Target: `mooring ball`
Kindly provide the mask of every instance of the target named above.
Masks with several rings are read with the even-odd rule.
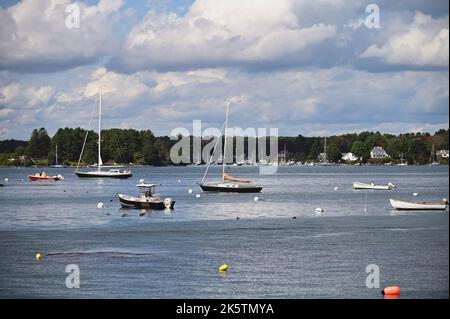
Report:
[[[254,199],[255,202],[259,201],[259,197],[257,196],[255,196]]]
[[[105,205],[101,202],[100,201],[97,205],[97,208],[103,208],[104,206]]]
[[[202,196],[200,194],[196,194],[196,198],[200,198]]]
[[[229,267],[227,264],[224,264],[220,266],[219,269],[220,272],[227,272]]]
[[[190,194],[192,194],[193,190],[191,189],[189,189],[188,192]]]

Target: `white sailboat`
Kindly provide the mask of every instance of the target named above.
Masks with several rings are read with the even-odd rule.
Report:
[[[396,165],[399,166],[407,166],[408,164],[404,162],[403,153],[401,153],[401,160],[399,161],[402,161],[398,164]]]
[[[325,135],[324,142],[324,158],[322,163],[319,164],[322,166],[333,166],[333,163],[328,162],[327,155],[327,138]]]
[[[440,163],[435,160],[435,146],[436,145],[432,144],[432,149],[430,155],[429,166],[441,165],[440,164]]]
[[[55,168],[66,168],[66,165],[62,164],[58,164],[58,145],[56,145],[55,150],[55,164],[50,166],[50,167]]]
[[[209,168],[211,164],[219,139],[219,137],[217,141],[215,146],[213,150],[213,154],[208,162],[205,172],[201,181],[199,185],[203,191],[214,192],[223,192],[246,193],[257,193],[262,191],[262,186],[252,185],[250,180],[237,178],[231,176],[225,173],[226,163],[225,157],[227,144],[227,132],[228,118],[229,108],[231,101],[227,99],[226,102],[226,113],[224,127],[224,151],[222,163],[222,178],[221,182],[217,183],[204,183]]]
[[[79,166],[83,153],[83,152],[87,138],[88,131],[86,134],[86,137],[83,146],[75,173],[78,177],[83,178],[115,178],[124,179],[132,177],[132,171],[128,170],[116,168],[117,169],[111,169],[107,171],[102,171],[103,163],[101,156],[101,122],[102,100],[102,90],[100,87],[99,92],[99,98],[98,121],[98,152],[97,171],[78,171]]]

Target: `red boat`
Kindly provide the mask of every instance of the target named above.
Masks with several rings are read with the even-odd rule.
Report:
[[[28,175],[28,178],[32,181],[60,181],[64,179],[63,176],[59,175],[55,176],[49,176],[44,172],[40,173],[36,173],[35,175]]]

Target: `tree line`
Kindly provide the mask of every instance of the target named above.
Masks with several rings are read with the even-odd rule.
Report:
[[[383,147],[391,157],[383,161],[399,161],[402,156],[410,164],[423,164],[428,163],[433,145],[436,150],[448,150],[449,129],[441,129],[432,135],[428,133],[409,133],[397,135],[385,134],[378,132],[365,132],[349,134],[337,135],[327,137],[327,160],[331,162],[341,162],[342,154],[351,152],[363,162],[374,162],[370,157],[370,150],[376,146]],[[53,137],[49,136],[45,128],[33,129],[29,141],[8,140],[0,142],[0,165],[22,166],[55,164],[56,156],[56,148],[58,148],[58,162],[68,165],[77,165],[87,130],[80,128],[60,128]],[[167,136],[155,136],[150,130],[114,129],[102,130],[102,158],[104,163],[113,163],[143,165],[171,165],[170,149],[178,140],[172,140]],[[286,150],[286,159],[298,162],[317,161],[319,155],[324,152],[325,141],[323,137],[307,137],[300,135],[293,137],[278,137],[279,152]],[[81,161],[82,165],[97,163],[97,144],[98,136],[96,132],[89,131]],[[249,137],[245,137],[244,153],[246,158],[251,158],[253,154],[248,154],[247,144]],[[209,141],[204,139],[202,146],[206,145]],[[440,160],[448,163],[448,158]],[[194,139],[191,135],[191,146]]]

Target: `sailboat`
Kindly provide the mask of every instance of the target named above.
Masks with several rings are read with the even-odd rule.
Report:
[[[55,164],[50,166],[50,167],[55,168],[64,168],[67,166],[63,164],[58,164],[58,145],[56,145],[55,154]]]
[[[199,185],[203,191],[214,192],[222,192],[245,193],[256,193],[261,192],[262,188],[261,186],[253,185],[250,180],[238,178],[233,177],[225,173],[226,163],[225,157],[227,144],[227,132],[228,120],[229,108],[231,101],[227,99],[226,102],[226,112],[224,128],[225,129],[224,134],[224,153],[222,163],[222,178],[221,182],[217,183],[204,183],[210,165],[214,156],[214,152],[218,143],[219,139],[217,141],[215,146],[213,150],[213,154],[208,162],[205,172],[201,181]]]
[[[396,165],[399,166],[407,166],[408,164],[404,162],[403,153],[401,153],[401,160],[399,161],[402,161],[398,164]]]
[[[329,162],[328,163],[327,154],[327,139],[325,135],[324,142],[324,158],[322,163],[319,164],[322,166],[332,166],[333,164]]]
[[[441,165],[440,164],[439,162],[436,162],[435,157],[435,146],[433,143],[431,153],[430,155],[429,166]]]
[[[100,87],[99,94],[99,99],[98,122],[98,152],[97,171],[78,171],[79,166],[82,156],[87,137],[88,132],[87,131],[86,136],[75,173],[78,177],[83,178],[114,178],[125,179],[133,176],[130,170],[120,169],[111,169],[107,171],[101,171],[103,164],[101,157],[101,120],[102,98],[102,90]]]

